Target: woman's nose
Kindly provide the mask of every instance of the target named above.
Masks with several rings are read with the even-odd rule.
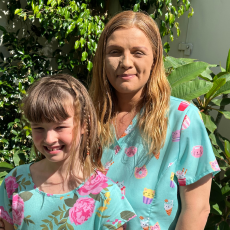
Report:
[[[50,130],[48,131],[47,131],[44,141],[45,143],[50,145],[56,142],[57,140],[56,134],[54,130]]]
[[[126,53],[122,56],[121,60],[121,64],[120,62],[122,68],[127,69],[129,69],[133,67],[133,63],[132,56],[130,53]]]

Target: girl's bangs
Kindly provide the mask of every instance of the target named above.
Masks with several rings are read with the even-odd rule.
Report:
[[[25,105],[25,115],[30,122],[38,123],[43,122],[60,122],[64,120],[65,120],[71,116],[70,113],[72,109],[73,111],[73,100],[70,94],[67,92],[59,88],[55,87],[55,89],[51,89],[49,90],[46,88],[40,89],[40,92],[35,93],[35,95],[29,95],[29,97],[27,101],[28,105]]]

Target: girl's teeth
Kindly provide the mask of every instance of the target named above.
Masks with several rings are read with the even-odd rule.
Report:
[[[51,151],[60,150],[61,148],[62,147],[52,148],[48,148],[47,146],[47,149]]]

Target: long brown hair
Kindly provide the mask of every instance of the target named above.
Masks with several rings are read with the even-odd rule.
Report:
[[[90,92],[99,120],[100,133],[103,146],[108,146],[114,138],[110,128],[114,114],[116,105],[116,99],[115,91],[107,79],[105,68],[105,57],[107,40],[114,31],[120,28],[130,28],[135,27],[141,30],[148,38],[152,47],[153,55],[153,68],[148,81],[143,92],[145,92],[143,103],[145,109],[142,115],[140,116],[138,124],[144,138],[149,146],[149,153],[156,153],[163,147],[166,136],[168,119],[167,118],[167,114],[169,107],[170,96],[171,90],[165,74],[163,62],[163,51],[161,37],[157,25],[151,17],[141,12],[123,11],[112,18],[105,27],[101,35],[94,60],[93,75],[92,83],[90,88]]]
[[[78,80],[71,76],[66,74],[57,74],[59,75],[47,76],[40,79],[36,82],[28,89],[27,94],[23,99],[22,103],[22,107],[25,117],[31,122],[39,123],[46,122],[61,122],[71,116],[68,114],[69,109],[73,109],[74,113],[74,124],[73,135],[70,152],[69,169],[68,171],[69,175],[74,175],[74,164],[76,157],[77,148],[79,148],[79,159],[83,169],[84,178],[87,178],[93,171],[95,169],[102,171],[103,169],[100,159],[101,159],[102,152],[98,135],[97,118],[96,113],[91,99],[86,89]],[[83,127],[85,132],[82,134],[80,146],[76,143],[78,130]],[[39,154],[40,158],[43,155]]]

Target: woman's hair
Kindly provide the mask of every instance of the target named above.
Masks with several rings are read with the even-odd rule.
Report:
[[[26,118],[31,122],[39,123],[46,122],[61,122],[70,117],[69,111],[74,110],[74,123],[73,134],[70,153],[69,170],[68,169],[69,175],[74,175],[74,164],[76,161],[77,148],[79,148],[79,158],[80,162],[83,167],[83,174],[85,179],[92,173],[94,169],[103,170],[101,162],[102,150],[99,141],[96,113],[92,102],[86,89],[78,80],[71,76],[66,74],[59,74],[51,76],[46,76],[33,83],[31,87],[28,89],[27,94],[23,99],[22,104],[22,109]],[[79,138],[79,129],[85,129],[80,139]],[[40,159],[45,157],[39,153]],[[80,145],[75,141],[80,140]]]
[[[161,37],[157,25],[151,17],[141,12],[123,11],[112,18],[106,25],[100,37],[96,53],[94,60],[93,75],[92,83],[90,88],[90,92],[99,120],[99,126],[102,143],[103,146],[108,146],[113,139],[113,135],[110,126],[115,113],[115,109],[117,105],[115,91],[107,79],[105,67],[105,58],[107,41],[111,34],[116,30],[122,28],[130,28],[134,27],[140,29],[147,37],[152,47],[153,57],[153,67],[148,81],[145,86],[143,98],[141,107],[144,105],[143,115],[141,114],[138,124],[144,139],[148,143],[150,153],[157,153],[163,146],[166,137],[168,118],[167,120],[167,115],[169,107],[171,89],[165,74],[163,59],[163,51]]]

